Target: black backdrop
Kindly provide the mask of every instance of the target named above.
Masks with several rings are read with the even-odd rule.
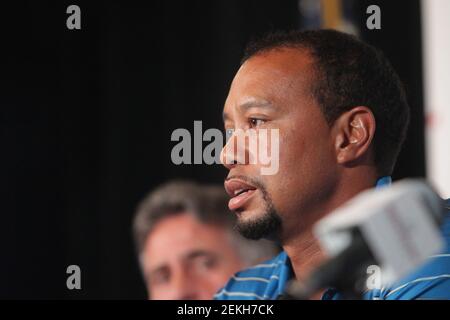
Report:
[[[237,68],[244,44],[252,37],[269,30],[297,28],[299,24],[297,0],[278,1],[207,0],[203,1],[149,1],[145,4],[107,1],[21,1],[14,5],[2,4],[0,12],[1,84],[0,99],[0,173],[1,215],[0,298],[145,298],[145,293],[132,247],[130,225],[135,204],[147,191],[167,179],[184,177],[206,182],[222,182],[226,171],[217,165],[174,166],[170,160],[171,143],[170,136],[175,127],[193,130],[193,120],[202,120],[204,129],[212,127],[221,128],[221,110],[232,77]],[[382,30],[369,31],[362,28],[362,37],[385,51],[407,85],[413,112],[410,134],[395,173],[394,178],[424,175],[420,18],[419,1],[364,1],[356,1],[355,9],[361,26],[365,25],[365,8],[370,4],[379,4],[382,10]],[[82,291],[66,290],[66,267],[71,264],[80,265],[82,272]],[[66,29],[66,7],[71,4],[80,5],[82,15],[82,30],[75,31]]]

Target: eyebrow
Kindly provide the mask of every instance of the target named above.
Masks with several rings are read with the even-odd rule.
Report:
[[[189,252],[181,257],[182,260],[191,260],[197,258],[197,257],[208,256],[209,256],[213,257],[217,255],[213,252],[205,250],[197,249],[199,250],[194,250]],[[148,273],[153,273],[161,271],[165,269],[168,269],[168,265],[166,263],[162,263],[162,264],[156,266]]]
[[[239,110],[240,108],[242,112],[248,111],[249,109],[256,108],[262,108],[266,109],[270,108],[274,108],[273,104],[266,100],[256,99],[250,99],[250,100],[243,103],[238,106]],[[223,116],[222,117],[224,122],[230,118],[227,113],[223,112]]]
[[[207,256],[214,257],[215,255],[214,253],[209,251],[203,250],[196,250],[188,253],[184,258],[184,259],[188,260],[192,260],[198,257]]]

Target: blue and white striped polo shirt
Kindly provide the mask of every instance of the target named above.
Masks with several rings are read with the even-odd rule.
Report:
[[[363,299],[372,300],[399,300],[422,299],[450,299],[450,198],[446,202],[447,214],[441,229],[446,242],[446,247],[441,254],[431,257],[429,262],[412,274],[390,287],[367,291]],[[284,293],[287,282],[294,277],[289,257],[283,250],[279,255],[265,262],[236,273],[214,297],[218,300],[274,300]],[[325,292],[322,298],[324,300],[337,300],[341,298],[337,291],[330,289]],[[390,177],[384,177],[377,181],[377,187],[388,185],[391,181]]]

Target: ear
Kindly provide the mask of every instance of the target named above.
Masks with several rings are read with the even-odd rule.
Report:
[[[376,125],[375,117],[368,107],[358,106],[344,113],[334,122],[333,127],[336,157],[337,163],[344,165],[349,165],[369,154],[369,149],[374,136]]]

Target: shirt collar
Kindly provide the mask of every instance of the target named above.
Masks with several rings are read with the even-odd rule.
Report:
[[[376,188],[380,188],[385,187],[391,185],[392,182],[392,178],[389,176],[386,176],[379,178],[376,183]]]

